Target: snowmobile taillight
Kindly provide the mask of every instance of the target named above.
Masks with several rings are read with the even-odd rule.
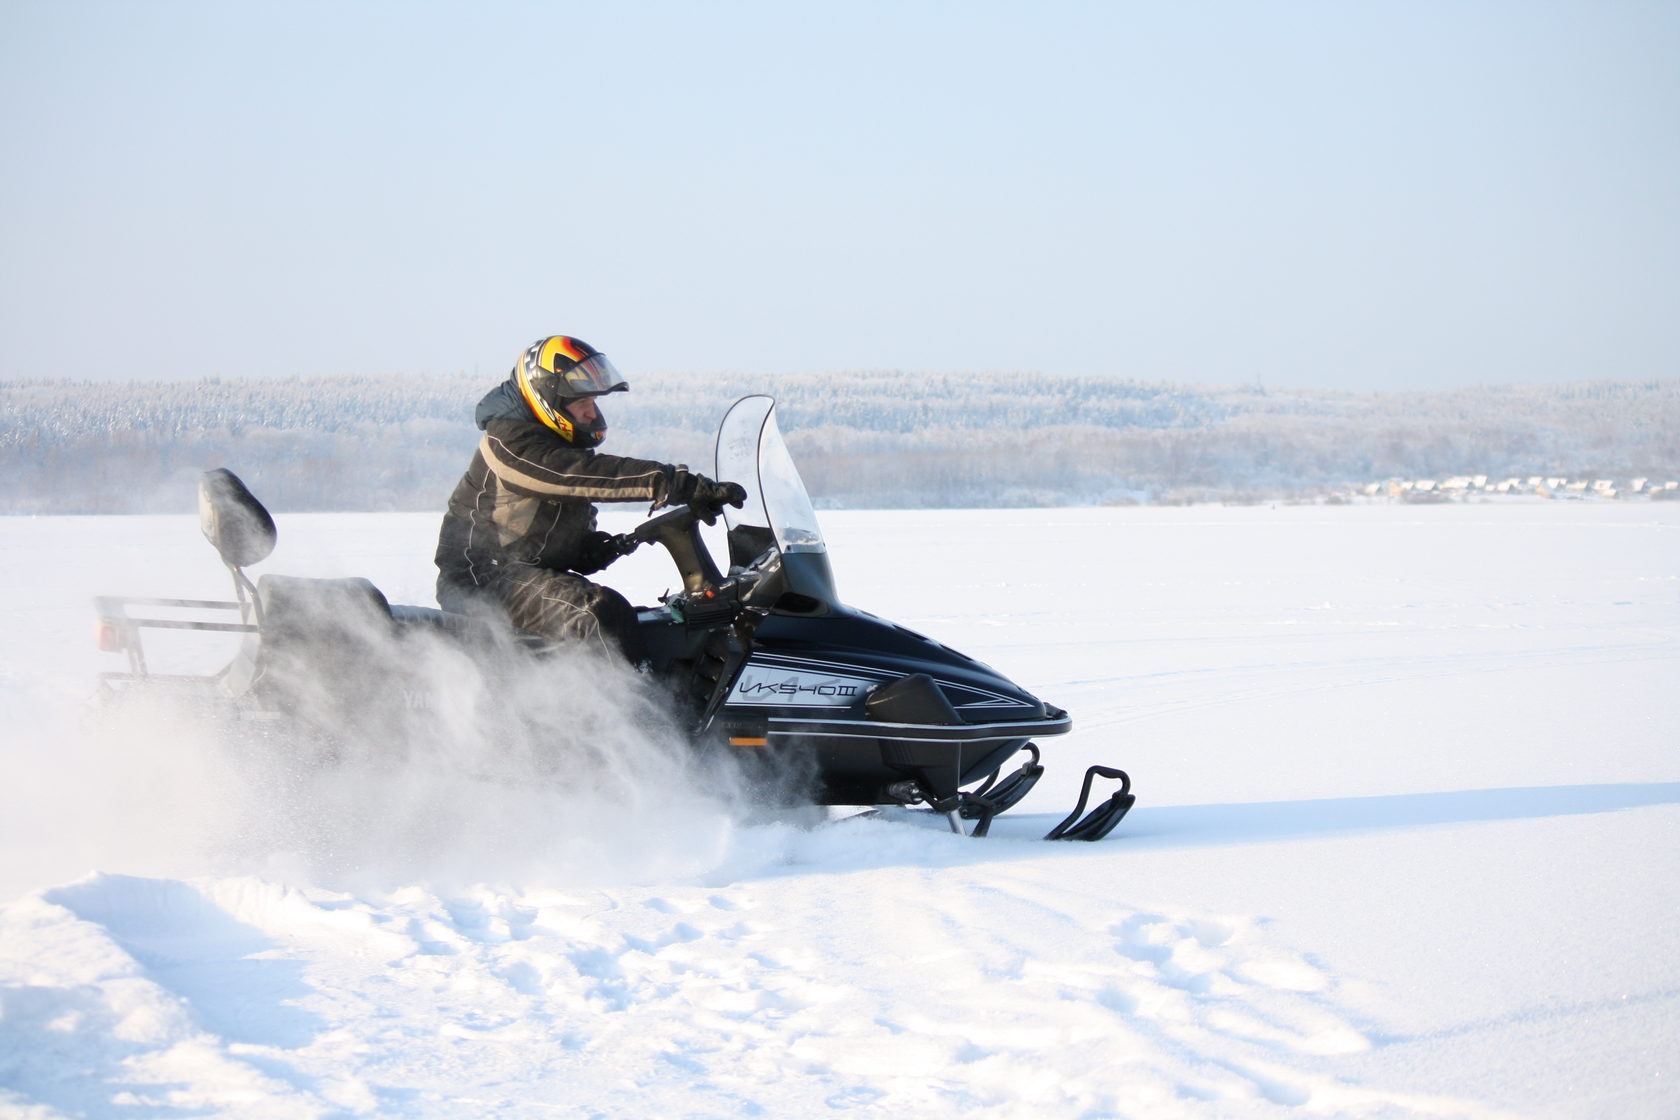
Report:
[[[99,650],[103,652],[120,652],[124,647],[122,640],[120,627],[107,619],[97,619],[95,629],[96,643]]]

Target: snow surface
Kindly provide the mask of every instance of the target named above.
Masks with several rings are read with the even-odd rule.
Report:
[[[585,759],[562,796],[472,727],[471,706],[439,705],[405,752],[288,766],[306,745],[232,739],[166,705],[89,706],[95,672],[89,596],[96,592],[225,598],[226,577],[190,517],[0,519],[6,602],[0,609],[0,1115],[28,1117],[738,1117],[1680,1116],[1680,509],[1655,505],[1509,502],[1470,505],[825,513],[841,595],[983,659],[1074,715],[1075,732],[1044,743],[1049,776],[986,840],[959,839],[928,820],[765,821],[713,784],[693,795],[678,738],[616,669],[585,665],[530,692],[577,731],[557,744]],[[434,516],[281,515],[282,546],[263,571],[372,577],[395,601],[429,603]],[[1112,836],[1097,845],[1041,843],[1094,761],[1128,768],[1140,803]],[[657,556],[639,554],[611,573],[645,602],[669,579]],[[222,660],[227,648],[162,646],[159,658]]]

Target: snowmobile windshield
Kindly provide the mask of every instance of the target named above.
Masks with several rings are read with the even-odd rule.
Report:
[[[749,493],[742,509],[724,508],[727,525],[732,529],[741,526],[768,528],[782,553],[825,553],[826,548],[810,498],[779,431],[772,397],[748,396],[735,403],[720,427],[716,456],[717,479],[741,483]]]

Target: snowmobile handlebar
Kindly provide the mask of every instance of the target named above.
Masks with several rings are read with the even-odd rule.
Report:
[[[687,506],[681,506],[651,518],[620,538],[629,546],[623,549],[626,553],[644,543],[658,543],[667,550],[682,577],[685,594],[696,595],[715,588],[723,582],[723,577],[700,537],[699,525],[702,520],[712,521],[716,516],[715,510],[709,518]]]

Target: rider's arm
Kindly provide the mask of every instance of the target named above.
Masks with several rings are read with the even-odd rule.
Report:
[[[491,420],[479,447],[486,463],[504,485],[520,493],[547,499],[579,498],[591,501],[642,501],[657,505],[665,503],[675,493],[681,493],[688,472],[685,467],[573,448],[553,437],[537,424]]]

